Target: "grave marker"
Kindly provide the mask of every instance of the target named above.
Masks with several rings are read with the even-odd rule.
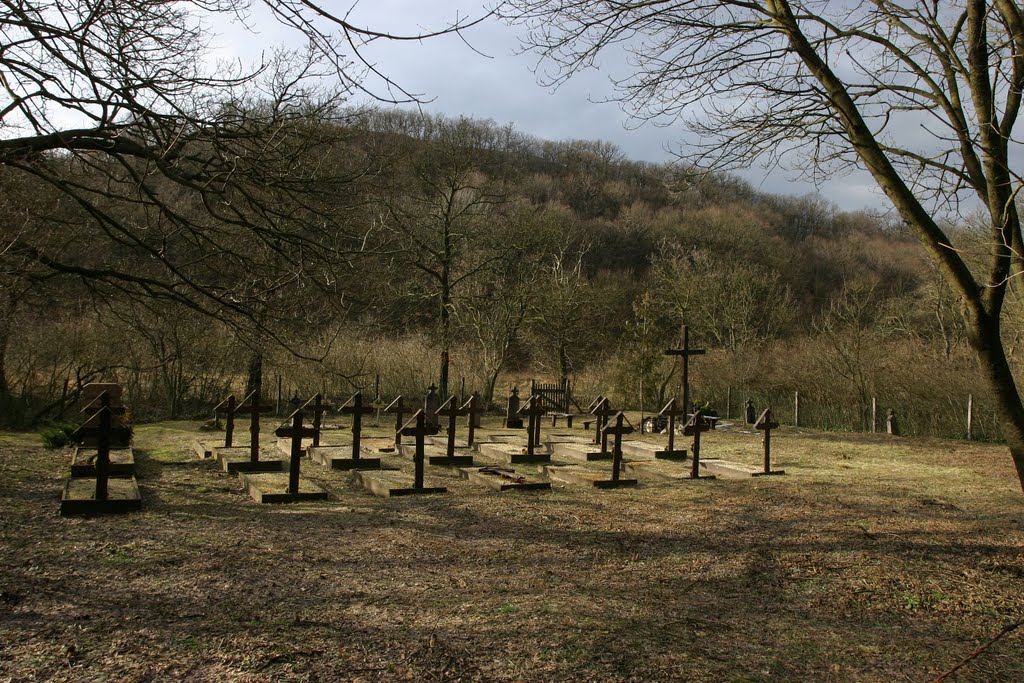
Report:
[[[524,415],[528,416],[528,423],[527,456],[531,457],[535,456],[535,448],[539,445],[540,439],[540,419],[546,412],[541,404],[539,395],[532,395],[522,407],[518,410],[518,415]]]
[[[468,423],[467,444],[469,448],[473,448],[474,444],[476,428],[480,426],[480,417],[483,411],[480,405],[480,397],[478,393],[474,392],[468,401],[461,407],[469,417]]]
[[[431,384],[424,398],[423,409],[428,423],[439,429],[440,423],[437,412],[440,407],[440,397],[437,392],[437,385]]]
[[[364,406],[361,391],[357,391],[340,409],[341,414],[352,415],[352,424],[351,428],[352,436],[352,461],[358,461],[361,456],[361,440],[362,416],[367,415],[372,413],[374,409],[372,406]]]
[[[618,482],[620,479],[620,471],[622,464],[622,437],[626,434],[630,434],[634,432],[634,428],[626,422],[624,413],[619,410],[614,417],[615,421],[615,425],[606,425],[603,430],[605,437],[609,434],[614,435],[612,462],[612,481]]]
[[[288,483],[287,489],[288,495],[297,495],[299,491],[299,482],[302,453],[302,439],[314,436],[316,430],[312,427],[304,427],[302,409],[294,411],[291,417],[291,424],[287,426],[281,426],[275,431],[275,435],[280,438],[290,438],[291,442]]]
[[[314,435],[312,438],[312,446],[316,447],[320,446],[320,438],[322,426],[323,415],[327,412],[333,410],[333,406],[324,403],[322,394],[318,392],[313,398],[313,403],[312,416],[313,414],[312,426],[314,430]]]
[[[595,436],[599,438],[595,443],[600,442],[601,447],[600,452],[603,456],[608,454],[608,434],[604,431],[608,424],[609,418],[613,416],[617,413],[612,407],[608,398],[603,397],[598,404],[591,412],[596,418],[598,429],[599,430]]]
[[[606,398],[602,395],[598,395],[588,406],[587,410],[590,414],[594,414],[595,409],[599,407]],[[600,430],[602,426],[600,418],[595,417],[594,423],[595,427],[595,431],[593,441],[594,445],[600,443]]]
[[[446,457],[452,460],[455,456],[455,437],[458,417],[469,414],[464,408],[456,407],[458,400],[458,395],[452,395],[442,404],[436,412],[437,417],[448,417],[446,449]]]
[[[519,416],[520,404],[519,391],[517,387],[513,387],[510,392],[507,403],[507,407],[505,423],[505,428],[523,428],[523,422]]]
[[[683,431],[684,435],[693,435],[692,458],[691,479],[699,479],[703,478],[714,479],[714,475],[701,475],[699,470],[700,464],[700,436],[702,432],[710,431],[712,428],[710,424],[704,417],[701,411],[697,410],[693,414],[690,419],[686,424]]]
[[[385,412],[396,414],[395,435],[395,445],[396,451],[401,444],[401,430],[404,423],[402,418],[405,412],[404,396],[399,395],[386,407]]]
[[[237,407],[236,400],[232,393],[223,401],[215,407],[215,414],[226,415],[224,448],[232,448],[233,443],[234,419]]]
[[[664,355],[673,356],[677,356],[681,358],[681,372],[680,391],[683,410],[687,411],[691,408],[689,386],[689,356],[703,355],[707,351],[703,349],[693,349],[689,348],[688,326],[683,324],[681,330],[681,348],[672,348],[665,350]]]
[[[243,401],[241,406],[236,406],[235,410],[235,414],[248,412],[250,416],[250,461],[253,463],[259,462],[260,434],[260,414],[265,413],[269,413],[274,410],[273,406],[261,404],[259,390],[257,386]],[[249,403],[245,404],[248,399]]]
[[[755,429],[763,431],[763,456],[764,468],[762,472],[753,473],[752,476],[785,475],[785,470],[771,470],[771,431],[779,427],[779,423],[774,419],[770,408],[766,408],[754,424]]]
[[[656,453],[655,458],[674,459],[686,459],[686,450],[676,451],[675,444],[676,418],[681,415],[685,415],[686,411],[684,407],[680,407],[677,399],[673,397],[658,414],[668,418],[668,443],[666,451]]]
[[[414,467],[414,489],[420,490],[424,488],[424,480],[425,436],[438,434],[439,428],[428,422],[424,410],[418,410],[399,431],[402,436],[413,436],[415,440]]]

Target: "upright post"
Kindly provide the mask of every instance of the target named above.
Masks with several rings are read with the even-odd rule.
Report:
[[[794,426],[799,428],[800,424],[800,396],[799,391],[795,391],[794,400]]]
[[[771,470],[771,431],[779,427],[779,423],[774,420],[770,408],[766,408],[754,425],[755,429],[763,431],[763,471],[759,473],[754,473],[754,476],[758,476],[781,475],[786,473],[782,470]]]
[[[873,396],[871,400],[871,426],[870,430],[872,434],[877,432],[877,399]]]
[[[688,326],[683,324],[681,330],[682,343],[680,348],[672,349],[667,349],[663,354],[671,356],[679,356],[681,360],[681,368],[680,397],[682,401],[682,408],[687,411],[691,408],[689,385],[689,356],[702,355],[707,352],[703,349],[689,349]]]
[[[974,405],[973,394],[969,394],[967,408],[967,440],[973,440],[973,429]]]
[[[100,396],[101,405],[99,417],[99,430],[97,434],[97,455],[95,467],[96,479],[95,496],[96,500],[104,500],[108,499],[109,457],[112,422],[112,414],[109,395],[105,390]]]
[[[367,415],[373,412],[373,406],[363,406],[362,394],[361,391],[357,391],[341,408],[341,413],[352,415],[352,424],[351,428],[352,436],[352,460],[357,462],[360,458],[361,450],[361,432],[363,415]]]

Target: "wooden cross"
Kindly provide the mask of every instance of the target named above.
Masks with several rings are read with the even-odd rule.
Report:
[[[766,408],[754,424],[755,429],[763,431],[763,446],[764,468],[763,472],[755,473],[754,476],[777,475],[785,474],[783,470],[771,470],[771,431],[779,427],[779,423],[774,419],[770,408]]]
[[[96,483],[95,488],[95,500],[104,500],[108,499],[109,458],[112,427],[112,418],[115,413],[122,414],[125,410],[123,406],[111,407],[109,395],[104,391],[82,410],[89,415],[85,423],[74,433],[79,440],[89,436],[96,436],[97,454],[95,462]],[[95,426],[87,426],[94,418],[98,418],[99,425]]]
[[[360,460],[361,439],[362,416],[372,413],[374,409],[372,406],[364,406],[361,391],[358,391],[341,407],[340,412],[344,414],[352,415],[352,460]]]
[[[601,402],[591,411],[598,423],[598,431],[595,435],[595,443],[600,442],[602,454],[608,454],[608,441],[607,434],[603,431],[608,424],[609,418],[617,413],[612,407],[608,398],[602,398]]]
[[[401,444],[401,432],[403,425],[403,414],[406,412],[403,395],[398,395],[385,409],[385,413],[394,413],[396,416],[395,430],[396,434],[395,439],[395,444],[396,450]]]
[[[446,454],[447,458],[453,458],[455,454],[455,438],[457,423],[457,418],[469,414],[464,408],[457,407],[458,399],[458,395],[452,395],[442,404],[436,412],[436,416],[443,416],[448,417]]]
[[[235,397],[232,393],[223,401],[215,407],[214,412],[218,415],[226,415],[224,448],[232,448],[234,425],[234,419],[237,405]]]
[[[532,456],[540,441],[540,418],[547,411],[541,406],[540,395],[532,395],[518,411],[517,415],[524,415],[528,416],[528,435],[527,454]]]
[[[622,457],[622,437],[626,434],[630,434],[634,432],[633,426],[627,423],[624,413],[620,411],[614,415],[615,425],[604,425],[602,432],[606,439],[609,434],[614,436],[613,446],[612,469],[612,480],[617,482],[620,478],[620,473]]]
[[[438,433],[438,428],[426,421],[426,414],[421,408],[401,427],[396,432],[396,443],[400,442],[400,436],[415,436],[415,443],[414,462],[415,466],[414,485],[415,490],[424,488],[424,437],[428,435],[434,435]]]
[[[328,412],[334,409],[332,406],[323,402],[323,397],[321,393],[317,393],[313,399],[314,405],[312,410],[313,420],[312,425],[316,432],[313,438],[312,444],[315,448],[320,445],[320,437],[322,426],[323,415]]]
[[[439,428],[439,420],[437,415],[437,411],[440,406],[440,397],[437,391],[438,387],[432,383],[428,389],[428,391],[424,398],[423,408],[428,422]]]
[[[288,493],[294,495],[298,493],[302,451],[302,438],[315,437],[317,430],[312,427],[304,427],[302,411],[297,409],[291,416],[291,426],[281,426],[274,432],[277,437],[291,439],[289,474]]]
[[[239,414],[248,412],[250,416],[250,458],[251,462],[259,462],[260,435],[260,414],[273,412],[274,407],[269,405],[262,405],[260,399],[260,387],[258,386],[243,400],[242,405],[236,407],[236,414]]]
[[[681,330],[681,337],[682,339],[681,348],[665,350],[664,355],[675,356],[681,357],[681,374],[680,391],[683,411],[688,411],[690,407],[689,378],[689,356],[703,355],[707,351],[703,349],[689,349],[688,326],[683,324]]]
[[[480,397],[478,393],[474,392],[468,401],[462,407],[469,419],[467,441],[468,447],[472,448],[474,444],[475,432],[479,418],[483,411],[480,405]]]
[[[691,479],[697,479],[702,478],[699,471],[700,451],[700,436],[702,432],[710,431],[712,427],[710,423],[705,419],[702,413],[698,409],[691,417],[684,427],[683,435],[693,435],[692,456]]]
[[[603,395],[599,395],[588,405],[587,409],[588,413],[593,414],[594,410],[598,408],[605,398]],[[595,433],[593,441],[594,444],[599,443],[599,437],[601,425],[601,418],[595,418]]]
[[[685,415],[686,412],[685,407],[680,409],[677,398],[672,398],[659,413],[659,415],[668,417],[668,442],[667,451],[671,454],[675,450],[674,446],[676,418],[681,415]]]

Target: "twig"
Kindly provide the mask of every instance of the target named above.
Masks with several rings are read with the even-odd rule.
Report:
[[[949,677],[975,659],[1001,639],[1016,630],[1024,624],[1024,620],[1020,620],[1006,626],[994,637],[977,648],[954,667],[931,680],[930,683],[942,683]]]

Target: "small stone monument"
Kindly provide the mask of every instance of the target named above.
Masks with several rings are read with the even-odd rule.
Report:
[[[751,399],[747,399],[745,406],[744,421],[747,426],[755,423],[757,419],[756,411],[753,403]]]
[[[437,414],[441,404],[440,398],[437,392],[437,385],[431,384],[424,399],[424,406],[423,410],[425,419],[427,424],[435,429],[439,429],[440,425],[440,420]]]
[[[898,422],[893,409],[889,409],[887,415],[887,433],[890,435],[897,436],[900,434]]]
[[[523,428],[523,420],[518,414],[520,407],[520,401],[518,387],[513,387],[508,398],[506,418],[505,421],[505,428]]]

